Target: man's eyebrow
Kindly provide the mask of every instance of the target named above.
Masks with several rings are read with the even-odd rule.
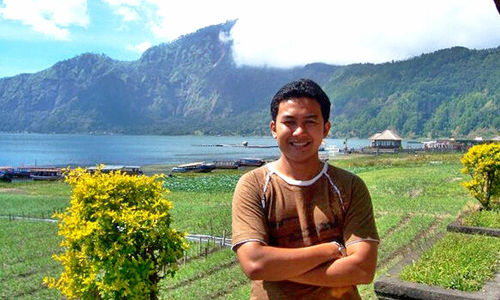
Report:
[[[319,119],[319,115],[312,113],[314,114],[309,114],[303,117],[306,119],[315,119],[313,120]],[[294,120],[297,118],[293,115],[283,115],[282,118],[284,120]]]

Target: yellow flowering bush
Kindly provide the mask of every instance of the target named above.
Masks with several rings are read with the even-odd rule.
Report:
[[[61,255],[54,255],[54,259],[62,263],[63,271],[59,278],[44,278],[44,282],[50,287],[59,289],[67,298],[92,299],[157,299],[159,280],[167,275],[174,275],[176,268],[176,261],[181,258],[188,245],[184,238],[184,234],[170,227],[171,221],[170,211],[172,204],[164,196],[168,191],[163,186],[162,176],[131,176],[120,172],[102,173],[99,169],[92,174],[84,169],[78,168],[67,172],[66,181],[72,186],[71,205],[62,213],[54,215],[59,221],[59,233],[63,238],[61,245],[64,251]]]
[[[469,190],[472,196],[479,200],[484,209],[489,210],[499,204],[500,188],[500,143],[493,144],[484,144],[471,147],[461,160],[464,167],[461,171],[464,174],[469,174],[472,178],[471,180],[463,183],[464,187]]]

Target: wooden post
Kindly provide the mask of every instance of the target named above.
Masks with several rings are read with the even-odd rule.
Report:
[[[183,255],[184,253],[183,258],[183,265],[187,264],[186,263],[187,257],[187,253],[185,250],[184,252]]]
[[[223,230],[223,242],[222,240],[223,246],[224,246],[226,242],[226,230]]]

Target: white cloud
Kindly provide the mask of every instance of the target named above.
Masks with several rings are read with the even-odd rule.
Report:
[[[500,20],[493,1],[489,0],[439,0],[404,1],[398,0],[355,0],[351,1],[329,0],[259,0],[249,1],[227,0],[202,1],[198,0],[171,1],[154,0],[105,0],[113,9],[128,8],[138,15],[122,13],[124,21],[141,18],[156,37],[168,41],[206,26],[224,22],[231,19],[239,19],[230,34],[234,42],[233,51],[237,64],[262,65],[285,67],[315,62],[323,62],[335,64],[344,64],[360,62],[371,62],[375,63],[402,59],[448,47],[461,46],[472,48],[484,48],[500,46]]]
[[[121,16],[124,22],[128,22],[140,20],[141,18],[140,16],[142,8],[142,0],[102,0],[105,2],[112,8],[114,13]]]
[[[150,27],[153,32],[157,37],[172,40],[182,35],[195,31],[200,28],[214,24],[222,23],[228,20],[237,18],[240,4],[241,5],[240,1],[222,0],[207,1],[191,0],[178,1],[174,3],[169,1],[155,0],[144,0],[157,9],[154,10],[156,18],[151,19]]]
[[[4,0],[2,5],[0,5],[0,17],[9,20],[19,21],[36,31],[59,40],[65,40],[69,39],[69,32],[68,28],[71,26],[79,26],[86,27],[89,23],[89,19],[87,13],[87,4],[85,0],[67,0],[63,1],[53,0]]]
[[[398,60],[452,46],[463,46],[474,48],[495,47],[500,45],[500,19],[492,1],[477,1],[471,2],[466,0],[440,1],[423,0],[419,1],[319,1],[310,0],[306,6],[297,1],[288,1],[286,6],[271,1],[267,4],[260,0],[246,8],[247,14],[241,17],[231,32],[234,40],[234,52],[237,62],[241,64],[278,66],[282,67],[305,64],[318,61],[336,64],[344,64],[362,62],[378,63],[393,60]],[[267,7],[263,11],[260,7]]]
[[[148,49],[152,46],[150,42],[144,42],[134,45],[129,45],[125,48],[127,48],[127,50],[139,53],[142,53]]]

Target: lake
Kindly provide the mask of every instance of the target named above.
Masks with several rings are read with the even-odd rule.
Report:
[[[198,161],[231,160],[243,158],[265,158],[278,157],[280,153],[278,148],[256,148],[242,147],[242,142],[247,141],[249,146],[257,145],[276,146],[274,139],[269,137],[207,136],[161,136],[129,135],[93,135],[71,134],[52,134],[0,133],[0,166],[66,166],[70,165],[91,166],[99,163],[127,165],[176,164]],[[365,139],[350,139],[346,142],[349,148],[358,148],[369,145],[369,141]],[[324,139],[328,147],[334,145],[343,149],[343,139]],[[215,147],[201,146],[215,144],[224,146]]]

